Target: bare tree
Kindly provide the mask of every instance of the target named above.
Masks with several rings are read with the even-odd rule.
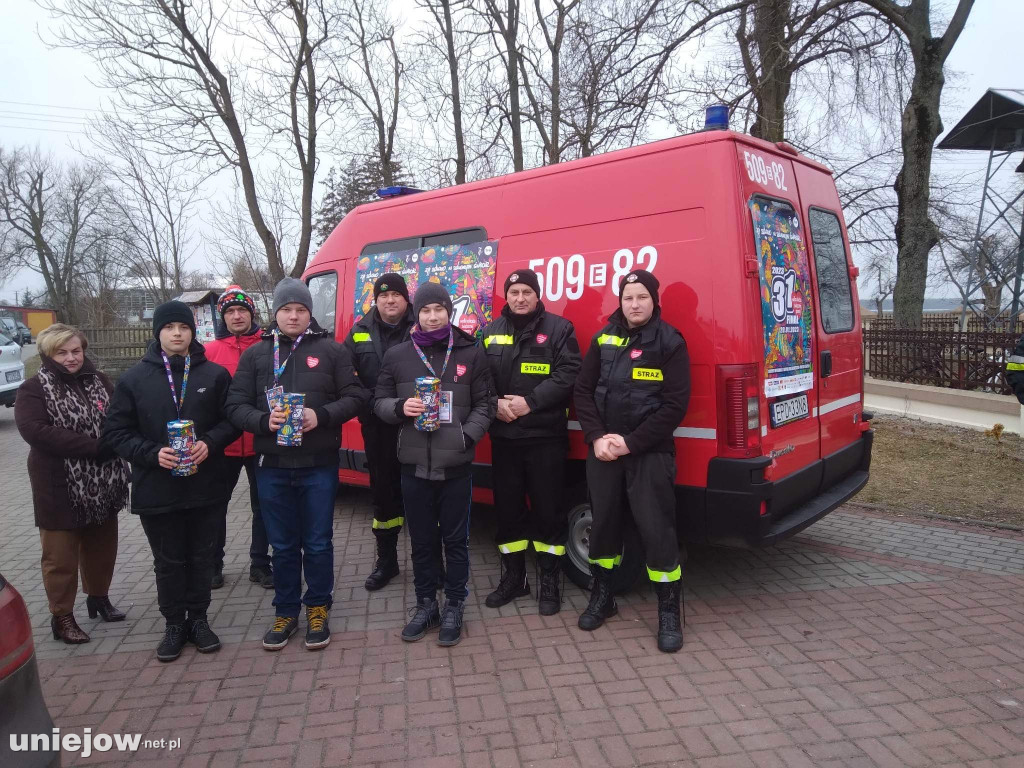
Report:
[[[117,189],[109,198],[112,215],[119,223],[113,245],[113,257],[120,259],[128,279],[146,289],[161,303],[181,294],[188,261],[195,250],[191,240],[191,225],[198,199],[198,178],[179,161],[148,153],[129,126],[119,119],[107,117],[94,124],[92,132],[95,143],[94,162],[106,161],[110,183]]]
[[[511,137],[513,169],[518,172],[524,169],[524,155],[522,129],[522,114],[520,102],[520,65],[519,60],[521,53],[520,28],[520,0],[483,0],[483,12],[489,24],[489,33],[495,42],[495,47],[504,66],[507,105],[501,107],[507,120]]]
[[[350,0],[342,25],[344,54],[335,63],[334,80],[358,111],[365,131],[370,137],[374,153],[379,160],[379,166],[385,186],[393,185],[397,170],[395,147],[397,126],[404,99],[409,96],[402,91],[406,81],[406,65],[397,42],[396,25],[382,5],[371,0]]]
[[[132,114],[141,137],[167,155],[202,158],[217,168],[231,168],[237,175],[251,222],[264,251],[269,271],[276,279],[285,275],[284,255],[265,214],[266,198],[261,192],[257,156],[269,145],[275,145],[280,129],[293,149],[288,167],[301,175],[301,232],[292,273],[301,274],[307,262],[312,220],[312,193],[317,162],[316,138],[321,100],[316,72],[330,16],[323,8],[330,0],[249,0],[249,13],[240,14],[234,4],[208,0],[36,0],[62,23],[55,34],[58,43],[87,51],[99,63],[103,84],[114,92],[120,112]],[[268,64],[275,59],[284,66],[275,72],[287,88],[263,94],[251,82],[254,73],[266,78]],[[241,40],[264,45],[246,60],[240,59]],[[277,126],[270,131],[255,131],[256,126]],[[251,65],[263,61],[264,69]]]
[[[61,164],[38,151],[16,150],[12,152],[0,148],[0,249],[0,271],[24,266],[40,274],[53,301],[59,319],[65,322],[77,322],[79,318],[76,289],[94,254],[112,239],[112,233],[104,214],[107,209],[107,189],[102,170],[95,166],[84,164]]]
[[[455,164],[454,181],[456,185],[467,182],[467,157],[465,131],[463,123],[463,88],[460,67],[463,58],[462,51],[457,39],[456,14],[461,9],[465,9],[465,1],[439,0],[417,0],[417,4],[429,12],[434,23],[434,27],[441,35],[441,45],[433,43],[434,38],[432,34],[424,35],[424,44],[440,47],[447,65],[448,73],[447,87],[443,92],[445,97],[450,103],[453,139],[455,147]]]
[[[894,291],[894,316],[898,327],[920,328],[928,270],[929,252],[939,241],[940,233],[930,215],[931,165],[934,143],[943,130],[940,112],[941,95],[945,81],[944,66],[969,17],[975,0],[959,0],[951,18],[942,34],[936,37],[932,30],[934,22],[930,0],[912,0],[903,6],[892,0],[857,0],[882,15],[901,32],[910,48],[914,66],[909,95],[902,113],[901,136],[903,163],[895,184],[898,208],[895,232],[898,246],[896,283]]]

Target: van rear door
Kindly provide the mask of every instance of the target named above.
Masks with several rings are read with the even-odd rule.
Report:
[[[756,275],[761,321],[755,331],[760,379],[761,452],[773,460],[763,475],[776,483],[770,506],[778,510],[791,510],[818,492],[820,477],[820,443],[818,422],[816,340],[807,237],[791,159],[765,150],[762,143],[736,142],[741,188],[751,238],[747,274]]]
[[[849,255],[848,239],[834,182],[828,173],[804,165],[795,169],[807,228],[814,282],[818,375],[817,379],[819,424],[824,473],[822,488],[827,488],[851,472],[859,459],[856,452],[841,452],[861,438],[862,358],[861,334],[854,278],[856,272]]]

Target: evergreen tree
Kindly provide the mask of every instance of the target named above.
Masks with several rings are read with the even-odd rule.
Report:
[[[324,182],[326,190],[315,218],[315,232],[319,243],[323,243],[346,214],[358,205],[378,199],[376,194],[377,190],[387,186],[402,185],[406,186],[412,183],[406,176],[401,163],[397,161],[391,162],[391,174],[386,174],[378,158],[369,157],[365,158],[353,158],[341,172],[335,166],[330,169]]]

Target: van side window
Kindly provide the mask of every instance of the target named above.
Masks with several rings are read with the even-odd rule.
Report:
[[[313,300],[312,314],[321,327],[333,334],[336,328],[336,305],[338,276],[336,272],[331,271],[311,276],[307,281]]]
[[[826,333],[846,332],[853,329],[854,319],[848,262],[839,220],[836,214],[829,211],[813,208],[809,212],[809,218],[816,270],[821,319]]]
[[[482,228],[469,228],[426,235],[398,239],[367,244],[362,249],[360,255],[371,255],[401,251],[413,250],[423,247],[434,245],[464,245],[487,240],[486,230]]]

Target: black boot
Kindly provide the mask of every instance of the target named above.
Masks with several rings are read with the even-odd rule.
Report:
[[[211,628],[205,615],[195,617],[190,617],[186,620],[185,629],[187,641],[192,642],[200,653],[210,653],[219,650],[221,646],[220,640]]]
[[[437,598],[418,598],[416,606],[410,611],[411,619],[401,633],[401,639],[408,642],[413,642],[422,638],[428,630],[439,626],[441,622]]]
[[[178,658],[187,640],[186,624],[184,622],[179,624],[175,623],[167,623],[164,636],[157,650],[157,659],[162,662],[169,662]]]
[[[560,612],[561,602],[561,570],[558,556],[545,553],[539,553],[538,560],[540,574],[539,579],[538,610],[540,615],[548,616]]]
[[[497,608],[505,605],[517,598],[530,594],[530,589],[526,573],[526,557],[525,552],[517,552],[501,555],[502,574],[496,589],[488,595],[485,601],[485,605],[490,608]]]
[[[602,626],[605,620],[617,614],[617,605],[614,599],[608,578],[609,574],[607,570],[594,564],[591,569],[594,578],[590,600],[587,607],[580,616],[578,622],[579,628],[586,631],[592,631]]]
[[[683,636],[680,618],[680,606],[682,587],[681,579],[673,582],[657,583],[655,587],[658,599],[658,619],[659,623],[657,637],[658,649],[663,652],[674,653],[681,649],[683,645]]]
[[[446,600],[441,616],[440,630],[438,640],[438,646],[454,646],[460,642],[464,610],[464,601]]]
[[[364,585],[366,590],[371,591],[379,590],[388,584],[390,580],[399,574],[399,568],[397,550],[398,534],[393,532],[375,532],[377,555],[374,569],[366,579]]]

